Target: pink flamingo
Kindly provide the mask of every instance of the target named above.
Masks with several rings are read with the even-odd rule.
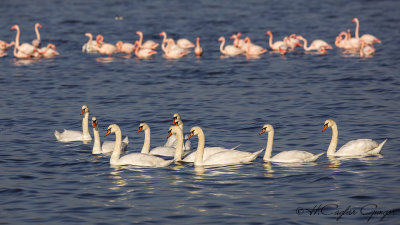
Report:
[[[157,53],[157,51],[151,49],[143,48],[142,47],[140,42],[138,41],[136,41],[135,44],[136,46],[135,51],[135,55],[140,59],[147,59],[151,57],[152,55]]]
[[[244,40],[246,44],[246,54],[248,57],[253,56],[258,56],[266,52],[268,50],[258,45],[252,44],[252,43],[249,37],[246,37]]]
[[[381,40],[370,34],[365,34],[360,37],[359,36],[359,22],[358,18],[353,18],[352,22],[354,23],[354,22],[356,23],[355,38],[358,39],[363,40],[366,44],[370,45],[374,43],[381,43]]]
[[[96,40],[97,44],[96,45],[96,49],[99,53],[103,54],[108,55],[109,58],[111,58],[111,55],[117,53],[117,48],[113,45],[108,43],[104,43],[103,41],[104,39],[103,35],[99,34],[98,36],[97,34]]]
[[[267,37],[269,34],[269,44],[270,48],[274,51],[279,51],[282,55],[287,53],[288,46],[286,45],[284,41],[278,41],[274,43],[273,42],[273,36],[270,30],[269,29],[266,33]]]
[[[294,48],[297,47],[302,47],[302,45],[300,41],[296,38],[297,36],[296,34],[291,34],[289,37],[285,37],[284,39],[284,43],[292,50],[296,49]]]
[[[93,53],[98,53],[98,52],[96,48],[97,43],[96,40],[93,40],[93,37],[91,33],[85,33],[85,37],[86,35],[89,39],[88,42],[83,45],[82,48],[82,52]]]
[[[196,46],[194,51],[196,56],[198,57],[202,56],[203,52],[203,50],[201,46],[200,45],[200,39],[198,36],[196,39]]]
[[[177,46],[176,47],[173,39],[166,39],[162,44],[161,46],[164,52],[164,57],[168,59],[176,59],[181,58],[186,55],[188,51]]]
[[[11,27],[11,30],[17,30],[16,39],[14,49],[14,56],[17,58],[26,58],[30,59],[31,57],[37,49],[33,46],[27,43],[23,43],[21,46],[19,43],[20,33],[20,29],[18,25],[15,25]]]
[[[176,43],[178,47],[185,49],[192,48],[196,47],[195,46],[192,42],[187,39],[181,38],[182,39],[178,39]]]
[[[224,54],[224,55],[231,56],[236,56],[243,53],[244,52],[240,49],[232,45],[228,45],[224,47],[226,41],[224,37],[222,36],[217,40],[220,42],[221,42],[220,48],[220,52]]]
[[[127,42],[118,41],[116,44],[116,47],[118,51],[119,52],[128,54],[127,55],[123,57],[131,57],[132,54],[135,50],[135,45]]]
[[[32,42],[32,44],[35,48],[39,48],[41,45],[41,39],[39,31],[39,27],[41,30],[42,26],[40,23],[36,23],[35,26],[36,40],[35,38]]]
[[[44,58],[51,58],[57,56],[55,55],[59,55],[59,53],[60,52],[56,51],[56,47],[55,45],[50,43],[50,44],[47,45],[47,47],[42,48],[38,51],[41,57],[42,56]]]
[[[326,50],[329,49],[333,49],[333,47],[324,41],[319,39],[313,41],[310,45],[311,46],[307,46],[307,41],[304,37],[300,36],[297,36],[297,39],[301,40],[304,42],[303,47],[305,51],[309,51],[314,50],[318,51],[320,53],[326,53]]]
[[[0,40],[0,51],[4,51],[8,49],[10,46],[10,44],[4,41]]]
[[[375,52],[375,48],[371,45],[370,45],[363,40],[361,40],[360,57],[371,57]]]
[[[142,48],[149,49],[155,49],[157,48],[159,44],[154,41],[150,40],[145,41],[147,42],[142,43],[143,39],[143,33],[141,31],[137,31],[136,34],[139,35],[140,40],[139,38],[140,46],[141,44]]]
[[[247,46],[244,40],[240,38],[242,34],[241,33],[241,32],[236,33],[238,34],[233,34],[230,38],[230,39],[234,39],[233,45],[238,48],[242,50],[242,51],[246,51]]]

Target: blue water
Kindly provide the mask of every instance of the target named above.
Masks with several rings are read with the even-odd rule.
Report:
[[[14,60],[10,49],[7,56],[0,59],[0,141],[0,224],[122,224],[135,223],[188,224],[398,224],[400,212],[393,214],[391,210],[400,209],[399,173],[400,113],[399,41],[400,3],[394,0],[380,1],[209,1],[157,1],[4,1],[0,8],[0,40],[10,41],[15,39],[15,31],[8,30],[16,23],[21,27],[21,41],[30,42],[35,37],[33,26],[37,21],[42,24],[42,44],[54,43],[61,54],[58,58],[35,61]],[[292,166],[263,162],[260,156],[252,164],[196,170],[191,164],[154,169],[125,167],[110,168],[108,156],[91,156],[92,143],[84,144],[78,142],[58,143],[53,134],[54,130],[81,129],[80,109],[83,104],[88,104],[92,115],[97,116],[102,133],[110,123],[117,123],[130,140],[127,152],[139,152],[145,135],[136,133],[140,122],[146,122],[151,126],[153,147],[163,144],[174,113],[179,112],[182,116],[185,134],[193,126],[201,126],[205,132],[207,146],[231,147],[241,144],[240,150],[254,152],[266,146],[267,136],[258,134],[264,124],[269,123],[275,126],[274,155],[283,150],[300,149],[315,153],[326,152],[332,131],[321,132],[325,119],[333,118],[339,125],[339,146],[353,139],[371,138],[379,142],[388,139],[380,156],[361,159],[331,160],[324,155],[314,164]],[[294,32],[309,39],[323,39],[332,44],[338,32],[350,28],[354,31],[353,16],[360,19],[360,33],[375,34],[383,43],[375,45],[376,53],[372,58],[347,57],[337,47],[325,55],[305,54],[299,49],[284,56],[268,53],[257,59],[248,60],[243,56],[221,59],[217,39],[240,31],[257,44],[267,47],[266,30],[270,29],[278,40]],[[153,59],[143,60],[116,58],[108,63],[96,62],[99,56],[81,53],[81,47],[87,40],[83,33],[103,34],[106,42],[137,40],[136,30],[143,31],[145,39],[161,40],[157,33],[164,31],[173,38],[184,37],[194,41],[199,35],[205,53],[199,60],[192,54],[178,60],[166,60],[159,52]],[[371,212],[375,206],[390,215],[363,215]],[[105,137],[101,140],[113,140],[114,136]],[[197,138],[193,138],[193,146],[197,146]],[[114,20],[119,15],[123,20]]]

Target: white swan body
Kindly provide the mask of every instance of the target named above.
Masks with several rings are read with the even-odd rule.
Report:
[[[236,149],[240,146],[239,145],[231,149],[228,149],[220,147],[205,147],[204,150],[203,156],[203,160],[205,160],[210,157],[210,156],[223,151],[231,151]],[[182,160],[183,162],[192,163],[195,161],[195,156],[196,158],[197,151],[194,151],[188,155],[183,159]]]
[[[259,132],[260,135],[266,132],[268,132],[268,140],[265,153],[263,159],[265,161],[273,162],[292,163],[312,162],[317,160],[320,156],[324,154],[325,153],[322,153],[315,155],[311,153],[305,151],[297,150],[283,151],[279,153],[272,157],[271,156],[273,143],[274,133],[274,129],[272,125],[266,124],[262,129],[260,133]]]
[[[237,164],[248,163],[254,160],[263,150],[258,151],[253,153],[234,150],[224,151],[211,155],[207,159],[203,160],[205,141],[205,135],[200,127],[193,127],[190,132],[189,138],[193,137],[194,135],[198,135],[198,147],[196,153],[194,164],[196,166],[216,166],[233,165]]]
[[[349,141],[338,150],[336,151],[337,144],[338,140],[338,130],[336,122],[330,119],[325,121],[325,124],[323,130],[324,132],[328,127],[332,127],[332,138],[329,146],[327,152],[327,156],[363,156],[370,155],[379,154],[384,144],[386,143],[387,139],[385,139],[382,143],[378,144],[378,143],[370,139],[360,139]]]
[[[150,144],[151,136],[150,127],[145,123],[141,123],[137,132],[138,133],[142,131],[144,131],[145,135],[145,138],[143,147],[141,151],[141,153],[161,156],[171,157],[175,155],[176,149],[179,144],[179,140],[176,138],[175,146],[161,146],[154,148],[150,150]],[[186,155],[188,153],[186,152],[182,154]],[[171,135],[167,136],[170,137],[170,136]]]
[[[122,135],[119,126],[115,124],[111,124],[108,128],[105,137],[111,133],[115,133],[116,139],[115,146],[112,154],[110,160],[110,165],[130,165],[148,167],[165,167],[170,165],[174,160],[165,160],[159,157],[147,154],[139,153],[134,153],[126,155],[120,158],[121,151],[122,139]]]
[[[81,141],[88,141],[92,140],[91,136],[90,135],[88,126],[89,110],[87,105],[83,105],[82,108],[81,115],[83,114],[84,116],[82,120],[82,131],[66,130],[65,130],[61,133],[56,130],[54,134],[57,140],[61,142]]]
[[[102,145],[101,144],[99,132],[98,127],[98,122],[96,118],[97,117],[92,117],[92,122],[94,137],[94,144],[92,150],[92,154],[102,154],[111,153],[114,149],[115,145],[115,141],[104,141]],[[121,151],[125,151],[129,142],[128,136],[126,136],[121,145]]]

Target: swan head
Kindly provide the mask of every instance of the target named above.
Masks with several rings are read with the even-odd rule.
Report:
[[[260,135],[266,132],[270,132],[275,130],[274,129],[272,125],[268,124],[266,124],[266,126],[265,124],[259,134]]]
[[[168,139],[172,134],[176,134],[180,129],[179,127],[175,126],[170,126],[167,137]]]
[[[200,135],[198,134],[203,133],[201,128],[197,126],[196,127],[192,127],[190,131],[190,133],[187,139],[189,140],[189,139],[195,135]]]
[[[92,118],[92,127],[95,128],[98,126],[98,122],[96,117],[94,115]]]
[[[144,131],[150,129],[147,123],[140,123],[137,133],[142,132],[140,131]]]
[[[331,120],[333,119],[329,119],[325,121],[323,130],[321,131],[324,131],[329,127],[335,126],[336,125],[335,121]]]
[[[80,114],[82,115],[86,113],[89,113],[89,109],[87,105],[83,105],[82,108],[82,110]]]
[[[120,130],[119,126],[115,124],[110,124],[112,125],[108,125],[110,126],[108,127],[106,132],[105,135],[106,136],[112,133],[114,133],[119,130]]]
[[[175,113],[173,116],[173,124],[176,124],[176,122],[181,121],[181,117],[179,113]]]

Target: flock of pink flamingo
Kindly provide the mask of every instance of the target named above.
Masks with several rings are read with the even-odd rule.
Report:
[[[84,33],[90,39],[82,47],[82,52],[91,53],[97,53],[107,55],[110,59],[114,54],[121,53],[127,54],[121,57],[131,57],[133,53],[138,59],[147,59],[158,52],[156,50],[159,45],[157,42],[150,40],[143,42],[143,34],[140,30],[136,32],[140,39],[133,43],[118,41],[115,45],[104,41],[104,36],[99,33],[94,41],[91,33]],[[31,44],[27,43],[20,44],[20,29],[18,25],[11,26],[11,30],[17,30],[15,41],[8,43],[0,40],[0,58],[7,55],[6,50],[14,45],[14,57],[24,59],[52,58],[59,54],[56,50],[55,45],[50,43],[45,48],[40,48],[41,42],[39,28],[43,27],[37,22],[35,26],[36,37]],[[360,38],[359,33],[359,20],[355,18],[351,21],[356,24],[355,34],[352,38],[350,30],[340,32],[334,43],[336,47],[344,49],[344,53],[358,54],[362,57],[371,57],[375,52],[374,43],[382,43],[379,39],[370,34],[363,34]],[[273,33],[269,30],[265,33],[269,41],[270,52],[276,52],[284,55],[298,47],[303,47],[305,52],[312,52],[318,54],[326,54],[328,50],[334,48],[329,44],[321,39],[314,40],[308,45],[307,39],[300,35],[292,34],[279,41],[273,41]],[[217,41],[221,42],[219,50],[223,56],[231,56],[244,55],[247,57],[258,57],[269,50],[259,45],[254,44],[249,37],[241,38],[241,32],[229,36],[233,41],[233,45],[225,45],[226,41],[225,37],[221,36]],[[190,53],[193,48],[196,56],[201,57],[203,53],[203,49],[200,45],[200,38],[196,37],[196,45],[188,40],[183,38],[176,41],[171,38],[167,38],[166,32],[162,32],[158,35],[163,38],[161,45],[164,57],[168,59],[176,59],[181,58]]]

